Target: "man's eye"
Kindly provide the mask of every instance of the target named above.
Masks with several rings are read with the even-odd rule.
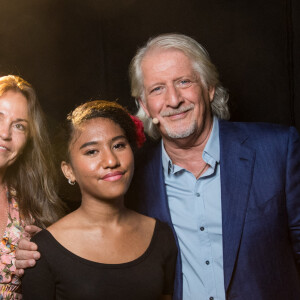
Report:
[[[179,83],[181,85],[187,85],[191,84],[191,81],[186,79],[182,80],[180,80]]]
[[[154,88],[149,92],[152,93],[159,92],[161,89],[161,87],[159,86]]]

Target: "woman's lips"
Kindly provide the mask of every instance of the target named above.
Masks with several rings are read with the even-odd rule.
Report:
[[[0,145],[0,151],[9,151],[9,150],[6,146],[2,145]]]

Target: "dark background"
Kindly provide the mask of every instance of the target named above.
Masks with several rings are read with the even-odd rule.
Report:
[[[178,32],[192,36],[206,47],[219,70],[223,84],[229,89],[231,104],[232,120],[243,121],[262,121],[296,125],[300,130],[300,60],[299,56],[300,44],[300,1],[266,0],[212,0],[208,1],[196,0],[114,0],[107,1],[98,0],[0,0],[0,76],[10,73],[20,75],[34,85],[43,107],[50,119],[54,122],[63,120],[68,112],[76,105],[90,99],[118,100],[134,112],[134,102],[131,98],[127,73],[128,65],[138,46],[142,46],[150,36],[168,32]]]
[[[230,93],[231,119],[235,121],[259,121],[295,125],[300,131],[300,0],[212,0],[208,1],[196,0],[83,0],[0,0],[0,75],[15,74],[22,76],[34,86],[52,127],[58,122],[63,120],[68,112],[78,104],[90,99],[117,100],[135,113],[135,102],[131,99],[127,73],[128,65],[138,46],[142,46],[149,37],[162,33],[175,32],[186,34],[193,37],[206,47],[221,74],[221,80]]]

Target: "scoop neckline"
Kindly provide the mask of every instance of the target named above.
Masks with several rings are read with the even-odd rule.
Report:
[[[131,261],[118,264],[110,264],[98,262],[90,260],[89,260],[78,255],[77,255],[69,250],[56,240],[54,236],[46,229],[41,230],[45,232],[47,232],[46,233],[50,239],[51,238],[55,244],[56,247],[70,257],[82,263],[92,266],[102,268],[127,268],[140,263],[146,259],[150,254],[153,248],[156,239],[158,228],[158,226],[159,220],[155,219],[155,224],[153,233],[151,239],[150,243],[145,252],[135,259]]]

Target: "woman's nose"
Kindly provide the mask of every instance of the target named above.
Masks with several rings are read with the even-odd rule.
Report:
[[[10,126],[7,125],[2,123],[0,126],[0,138],[3,140],[11,140],[11,130]]]

